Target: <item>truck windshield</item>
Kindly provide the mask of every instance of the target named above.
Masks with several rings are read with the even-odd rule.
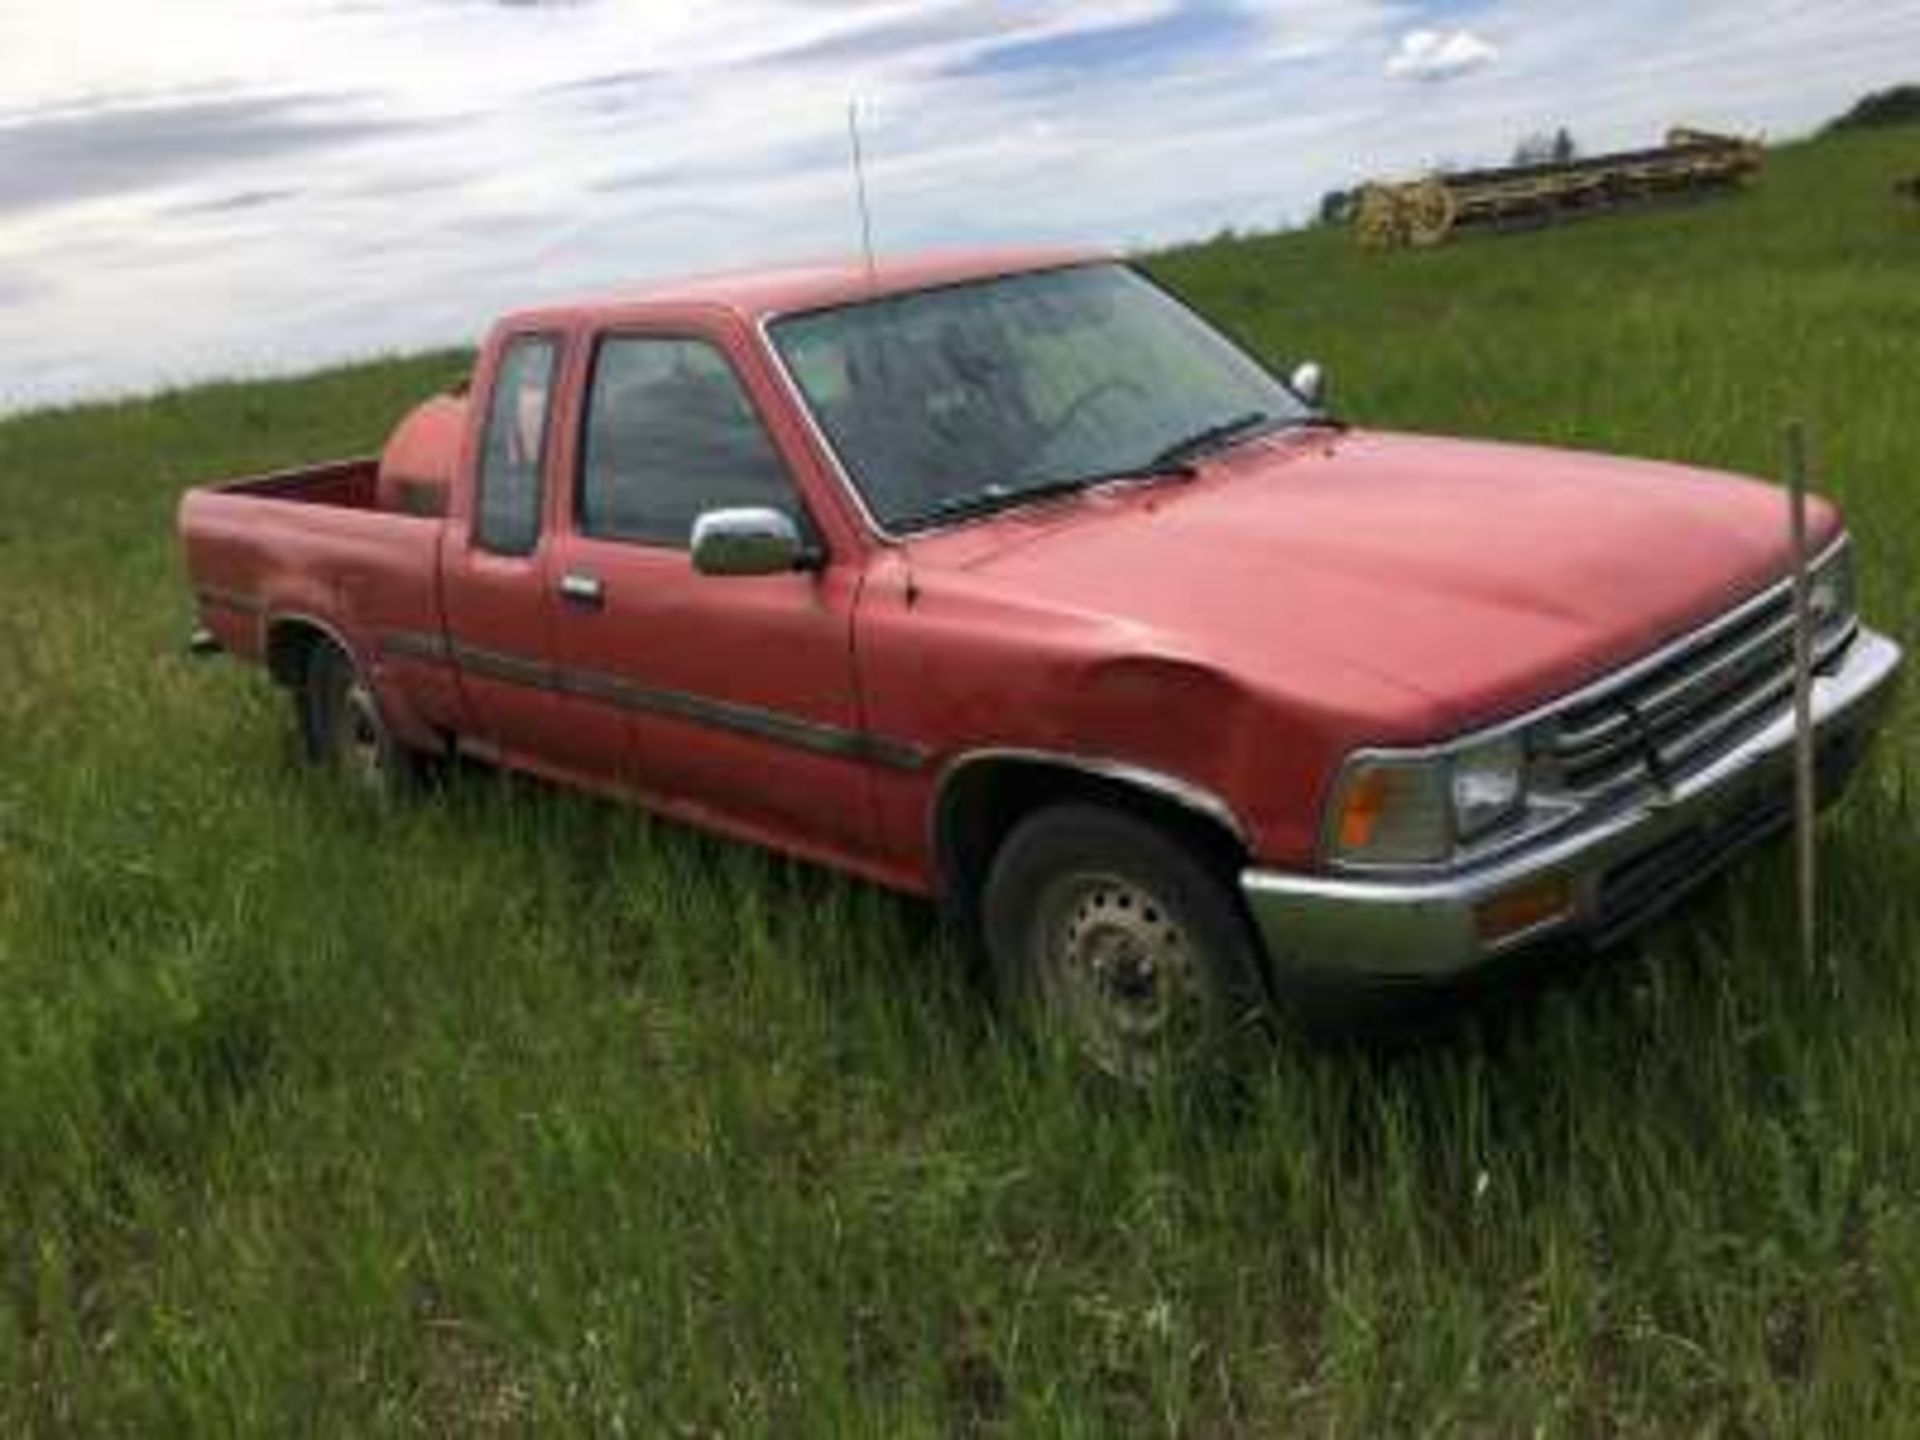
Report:
[[[875,519],[890,530],[907,530],[1113,479],[1174,471],[1199,452],[1310,418],[1299,398],[1186,308],[1125,265],[1105,263],[1027,273],[865,301],[779,319],[769,328],[775,346]]]

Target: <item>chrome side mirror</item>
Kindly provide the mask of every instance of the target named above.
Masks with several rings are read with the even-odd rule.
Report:
[[[1326,377],[1323,367],[1316,361],[1306,361],[1296,367],[1288,380],[1289,388],[1314,410],[1324,409],[1326,400]]]
[[[816,561],[793,519],[777,510],[761,506],[710,510],[697,516],[692,530],[691,556],[694,569],[705,576],[766,576],[810,567]]]

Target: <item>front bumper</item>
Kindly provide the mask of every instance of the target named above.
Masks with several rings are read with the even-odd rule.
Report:
[[[1581,937],[1600,944],[1619,938],[1664,909],[1755,841],[1787,824],[1791,816],[1794,720],[1790,709],[1740,745],[1662,793],[1637,796],[1568,830],[1479,868],[1430,879],[1362,879],[1249,870],[1241,875],[1242,891],[1279,978],[1306,981],[1442,981],[1459,976],[1522,946],[1553,937]],[[1903,657],[1896,643],[1863,627],[1830,672],[1815,676],[1812,699],[1822,798],[1831,798],[1865,750],[1890,695]],[[1560,897],[1540,922],[1505,931],[1489,920],[1543,895]]]

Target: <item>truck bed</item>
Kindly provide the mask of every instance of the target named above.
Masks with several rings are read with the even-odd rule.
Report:
[[[379,464],[373,459],[349,459],[196,488],[182,498],[179,520],[190,583],[198,604],[200,623],[223,650],[246,659],[275,665],[275,639],[305,628],[322,630],[378,677],[390,666],[383,642],[391,634],[438,635],[443,627],[438,588],[441,518],[379,507]],[[443,711],[453,700],[442,692],[447,677],[409,675],[386,692],[406,699],[406,710]],[[413,729],[410,714],[391,717],[398,728]]]
[[[379,461],[370,456],[275,472],[207,487],[205,491],[229,496],[349,509],[377,510]]]

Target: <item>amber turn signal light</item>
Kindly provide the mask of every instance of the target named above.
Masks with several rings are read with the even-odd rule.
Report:
[[[1496,943],[1569,915],[1573,907],[1572,889],[1565,877],[1548,877],[1498,894],[1480,903],[1475,910],[1476,927],[1483,942]]]
[[[1364,772],[1346,793],[1339,828],[1339,843],[1344,850],[1359,852],[1367,847],[1390,798],[1395,776],[1392,771],[1382,768]]]

